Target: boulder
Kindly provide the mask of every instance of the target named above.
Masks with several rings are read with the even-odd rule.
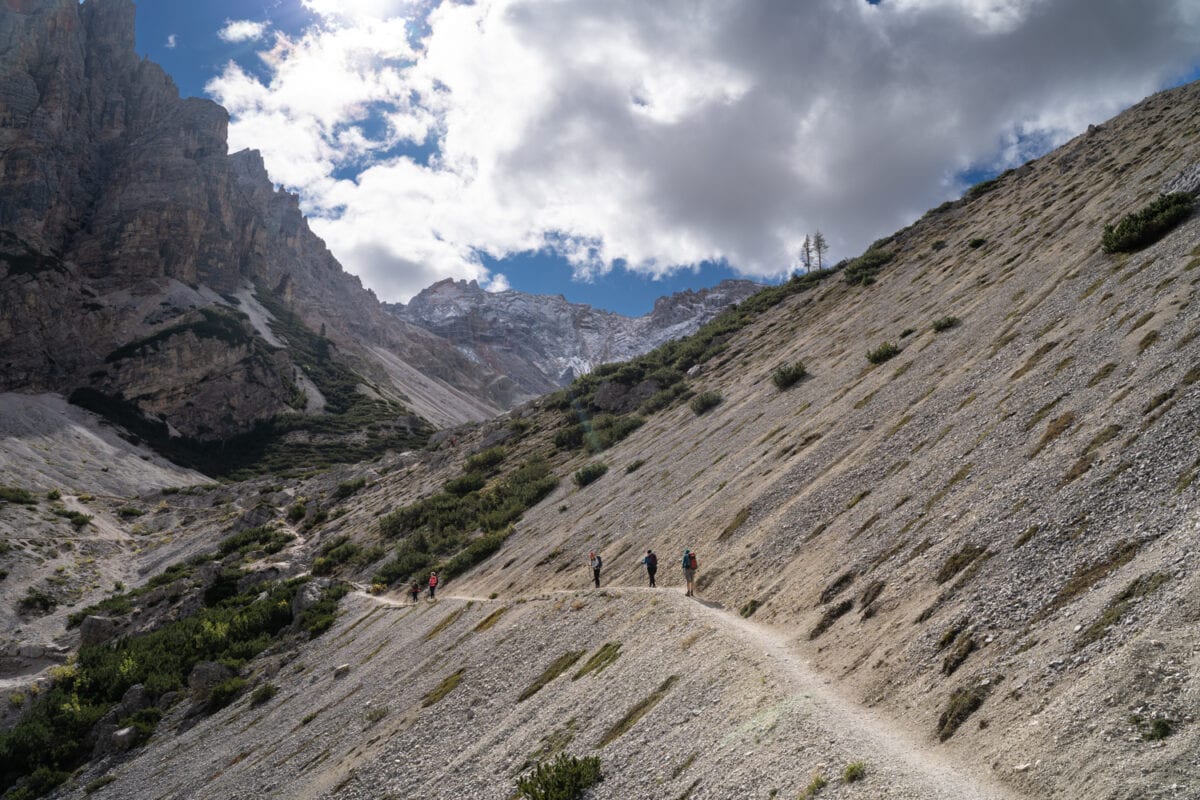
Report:
[[[294,619],[299,617],[303,612],[317,603],[320,599],[325,589],[329,584],[328,579],[313,579],[300,587],[293,599],[291,611]]]
[[[201,702],[207,697],[213,688],[234,676],[233,670],[219,663],[208,661],[196,663],[187,680],[193,702]]]

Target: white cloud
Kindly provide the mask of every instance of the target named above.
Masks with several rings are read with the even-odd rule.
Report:
[[[218,37],[224,41],[232,43],[239,43],[260,40],[269,28],[269,23],[247,20],[234,20],[226,19],[225,24],[218,32]]]
[[[178,41],[178,35],[173,33],[168,35],[164,46],[168,49],[172,49],[176,48]]]
[[[493,273],[486,287],[486,291],[493,293],[508,291],[512,288],[508,278],[502,273]]]
[[[776,275],[787,269],[803,233],[821,228],[836,257],[850,255],[962,189],[954,177],[978,164],[1010,165],[1108,116],[1183,72],[1200,51],[1200,17],[1186,0],[1141,4],[1064,0],[887,0],[879,5],[839,0],[776,4],[714,0],[483,0],[426,7],[406,0],[304,0],[320,21],[298,38],[279,37],[261,56],[270,78],[265,83],[232,62],[206,89],[232,112],[231,146],[260,148],[274,179],[299,191],[314,228],[346,265],[386,299],[403,299],[443,277],[489,279],[477,253],[499,256],[550,246],[567,255],[580,277],[610,270],[618,260],[650,275],[720,258],[747,275]],[[426,165],[409,153],[431,134],[439,149]],[[412,45],[414,25],[405,15],[419,14],[428,32]]]

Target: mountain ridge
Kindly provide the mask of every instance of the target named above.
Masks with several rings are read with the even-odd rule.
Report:
[[[473,359],[511,377],[522,390],[534,395],[553,391],[604,363],[620,362],[653,349],[668,340],[689,335],[725,309],[761,290],[764,285],[746,280],[725,280],[712,287],[678,292],[657,298],[651,311],[636,318],[570,301],[561,295],[538,295],[515,291],[485,292],[476,282],[445,279],[421,291],[406,304],[385,304],[392,313],[451,341]]]

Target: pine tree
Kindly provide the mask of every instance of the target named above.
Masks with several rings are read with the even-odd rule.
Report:
[[[806,234],[801,246],[800,253],[800,261],[803,268],[806,273],[811,270],[812,262],[812,244],[809,236]]]
[[[815,251],[818,271],[823,268],[823,258],[828,246],[826,240],[819,230],[814,233],[812,240],[812,246]]]

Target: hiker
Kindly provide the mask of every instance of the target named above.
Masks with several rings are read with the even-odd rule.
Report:
[[[657,558],[653,551],[648,549],[645,556],[642,560],[642,564],[646,566],[649,582],[649,587],[656,587],[655,579],[657,568]]]
[[[428,582],[428,598],[432,601],[436,599],[435,595],[439,580],[436,572],[431,572]]]
[[[413,604],[418,603],[421,590],[420,583],[414,579],[409,587],[409,591]]]
[[[600,577],[602,565],[602,560],[599,554],[593,551],[589,555],[589,562],[592,569],[594,585],[596,588],[600,588]]]
[[[694,596],[694,586],[695,576],[698,565],[696,555],[688,549],[685,549],[682,560],[682,567],[686,583],[686,591],[685,596]]]

